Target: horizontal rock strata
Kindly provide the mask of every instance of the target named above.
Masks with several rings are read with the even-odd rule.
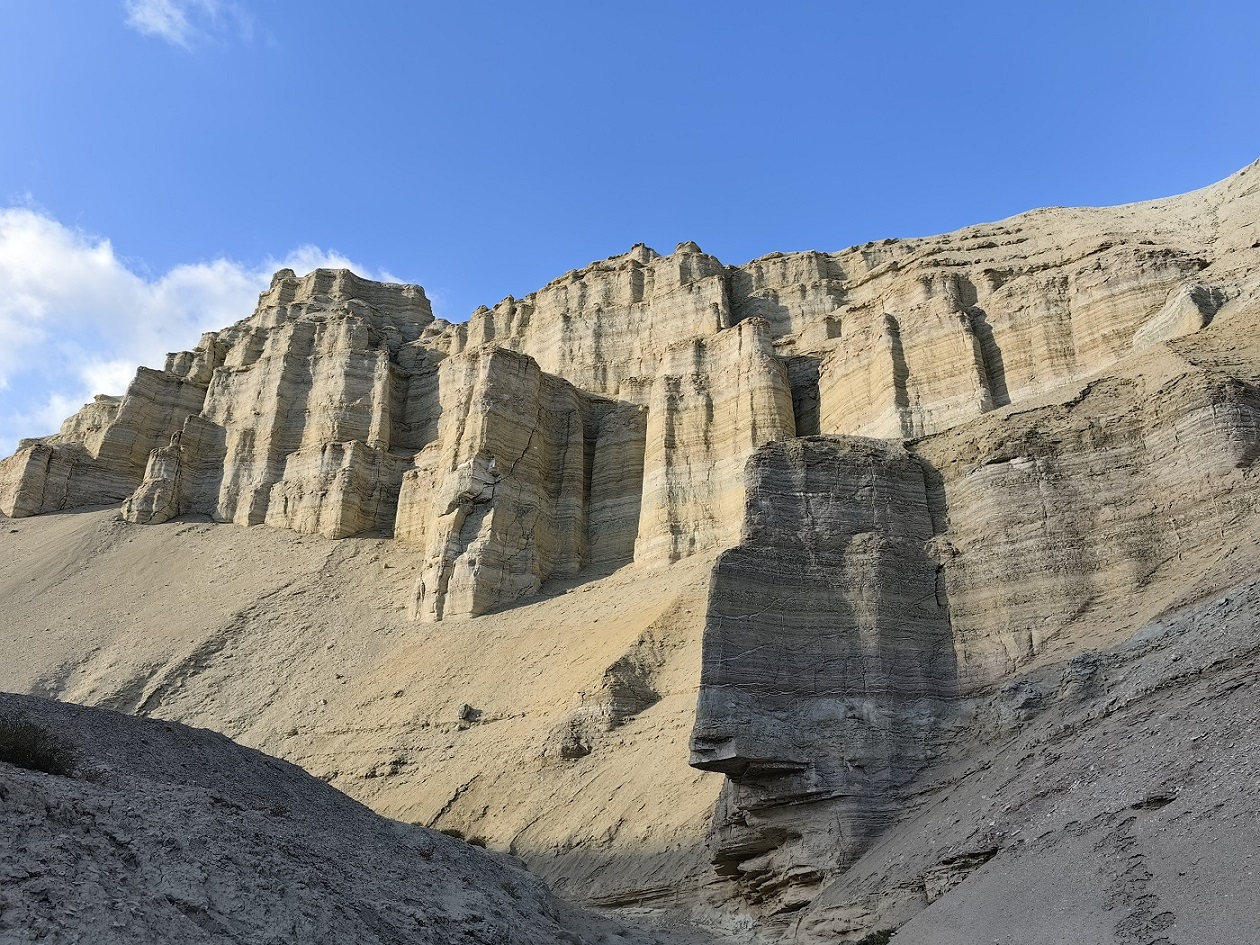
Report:
[[[762,444],[794,436],[795,427],[789,378],[782,362],[775,356],[764,323],[747,322],[711,338],[697,338],[665,350],[652,393],[647,420],[642,509],[639,519],[636,558],[676,560],[704,549],[729,546],[737,539],[744,496],[742,469],[753,450]]]
[[[662,562],[733,546],[739,535],[742,501],[739,471],[754,448],[801,433],[919,438],[1082,379],[1129,355],[1203,329],[1250,290],[1239,260],[1253,248],[1231,236],[1254,208],[1250,169],[1214,188],[1146,209],[1140,224],[1123,214],[1050,209],[936,238],[873,243],[836,253],[774,254],[731,268],[687,242],[665,257],[644,246],[573,272],[522,299],[510,298],[458,325],[435,320],[420,287],[372,284],[343,271],[279,272],[251,318],[203,339],[194,351],[171,355],[163,371],[141,370],[123,398],[97,398],[52,437],[30,442],[0,466],[0,510],[13,517],[88,504],[123,502],[126,517],[150,524],[191,512],[242,525],[263,524],[337,538],[368,532],[396,535],[423,548],[429,572],[411,605],[417,614],[476,613],[531,595],[550,577],[568,577],[593,563]],[[513,424],[539,432],[537,445],[514,442]],[[504,372],[509,362],[530,379],[515,388]],[[473,415],[497,409],[501,424]]]
[[[1260,451],[1260,389],[1241,379],[1191,365],[1167,352],[1138,361],[1129,375],[1091,382],[1060,403],[977,421],[903,445],[874,440],[815,437],[764,446],[749,463],[743,540],[719,558],[713,573],[691,764],[729,775],[723,803],[712,827],[711,847],[718,870],[738,881],[748,901],[785,910],[808,900],[808,888],[851,863],[903,812],[902,792],[945,746],[969,702],[1029,668],[1114,642],[1119,608],[1155,611],[1176,594],[1188,562],[1224,554],[1253,528],[1260,505],[1260,486],[1253,468]]]
[[[834,863],[855,859],[888,819],[895,792],[919,770],[941,700],[954,695],[955,679],[949,621],[935,562],[926,551],[934,532],[925,469],[900,446],[856,438],[805,438],[763,447],[749,464],[747,508],[741,545],[723,553],[714,568],[704,641],[700,694],[692,746],[692,766],[728,774],[724,808],[714,826],[714,856],[720,872],[742,879],[753,902],[784,893],[784,886],[815,884]]]
[[[1254,515],[1259,501],[1250,469],[1260,449],[1260,390],[1245,382],[1210,372],[1191,370],[1145,381],[1113,379],[1091,383],[1074,400],[1008,417],[999,428],[992,421],[940,434],[916,444],[915,451],[938,469],[949,522],[941,549],[963,688],[991,685],[1072,637],[1079,615],[1089,607],[1150,594],[1157,574],[1187,551],[1205,549]]]
[[[573,576],[592,561],[627,561],[632,549],[625,538],[637,520],[638,490],[634,475],[642,467],[643,429],[641,409],[596,397],[541,371],[536,362],[523,355],[488,346],[453,356],[442,364],[438,383],[446,403],[437,440],[416,457],[416,467],[405,473],[395,537],[423,548],[427,563],[411,604],[416,614],[435,621],[447,612],[477,614],[536,592],[546,578]],[[619,476],[609,476],[609,465],[619,466]]]

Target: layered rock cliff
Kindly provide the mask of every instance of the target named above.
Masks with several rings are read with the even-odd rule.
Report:
[[[835,253],[774,254],[731,268],[686,242],[664,257],[641,245],[453,325],[433,318],[420,287],[374,285],[345,272],[279,273],[250,318],[139,374],[123,398],[101,398],[0,465],[0,512],[14,519],[87,505],[119,505],[126,522],[158,524],[189,515],[354,543],[327,558],[384,594],[384,605],[325,563],[308,584],[279,583],[186,651],[163,643],[141,660],[112,638],[86,659],[67,659],[41,639],[13,685],[217,724],[300,759],[388,812],[469,832],[521,853],[564,890],[608,903],[733,903],[777,934],[791,923],[803,940],[858,940],[883,923],[900,924],[1006,847],[979,828],[934,860],[901,832],[950,778],[970,779],[996,738],[1035,736],[1049,706],[1080,727],[1106,722],[1111,666],[1130,665],[1129,640],[1242,580],[1234,566],[1255,542],[1260,446],[1260,164],[1182,198],[1110,209],[1049,209],[933,238],[882,241]],[[256,668],[293,659],[298,646],[310,674],[269,684],[267,699],[245,692],[221,652]],[[318,638],[358,648],[313,656],[280,633],[311,634],[315,610],[335,616]],[[338,712],[312,735],[288,736],[288,717],[331,702]],[[317,695],[326,673],[338,689],[349,667],[364,676],[352,695]],[[208,691],[256,708],[257,718],[205,702]],[[560,814],[556,798],[579,807],[607,795],[586,814]],[[349,564],[369,546],[374,567]],[[364,730],[392,733],[363,748]]]
[[[942,750],[976,699],[1037,666],[1115,645],[1132,631],[1134,616],[1160,611],[1203,562],[1254,540],[1260,493],[1253,465],[1260,452],[1260,387],[1177,359],[1175,347],[1137,360],[1128,375],[1089,382],[1057,403],[963,426],[904,444],[854,438],[810,437],[762,447],[746,469],[747,505],[742,543],[717,559],[709,603],[691,764],[728,774],[728,784],[713,827],[714,861],[745,888],[747,898],[783,909],[808,900],[830,869],[853,861],[912,804],[918,776]],[[1099,681],[1082,681],[1092,696],[1102,692]]]
[[[719,872],[739,879],[750,902],[777,899],[780,907],[805,902],[790,886],[815,886],[832,866],[854,861],[897,811],[897,791],[923,767],[943,702],[956,694],[956,676],[945,593],[929,550],[934,531],[926,469],[900,445],[864,439],[810,437],[767,446],[757,453],[747,469],[747,504],[743,543],[719,556],[712,578],[691,762],[695,767],[723,772],[729,777],[713,828],[714,856]]]

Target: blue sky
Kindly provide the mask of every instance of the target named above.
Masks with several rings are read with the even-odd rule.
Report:
[[[1172,194],[1210,184],[1260,157],[1260,5],[1238,2],[858,3],[336,3],[306,0],[7,0],[0,10],[0,456],[11,452],[18,436],[47,434],[94,392],[120,393],[137,363],[159,364],[164,351],[192,346],[200,332],[244,318],[274,267],[346,264],[367,275],[423,283],[441,315],[456,320],[509,294],[524,295],[563,272],[644,241],[665,252],[686,238],[733,264],[776,250],[837,249],[871,239],[930,234],[1053,204],[1112,204]]]

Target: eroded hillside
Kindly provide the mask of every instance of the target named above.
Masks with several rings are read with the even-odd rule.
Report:
[[[434,831],[398,824],[379,816],[292,766],[233,743],[216,733],[27,697],[0,694],[0,717],[33,725],[40,739],[69,745],[74,767],[56,774],[0,762],[0,939],[6,942],[64,942],[137,943],[348,942],[381,945],[400,943],[583,943],[607,945],[661,943],[660,937],[631,930],[557,900],[537,877],[509,858],[488,853]]]

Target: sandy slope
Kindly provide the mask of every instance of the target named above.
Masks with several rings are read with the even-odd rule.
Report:
[[[702,840],[722,778],[687,768],[686,744],[692,719],[709,560],[698,559],[658,572],[625,569],[595,583],[549,588],[551,593],[512,611],[433,625],[411,624],[400,604],[418,563],[393,542],[365,537],[332,541],[270,529],[183,522],[161,527],[130,526],[107,509],[4,522],[0,532],[0,586],[10,658],[0,662],[0,688],[203,725],[292,761],[390,817],[461,832],[522,856],[567,895],[608,902],[673,894],[680,882],[710,882]],[[608,702],[609,668],[630,653],[660,699],[612,731],[603,731],[601,708]],[[589,755],[565,760],[557,751],[571,724],[594,718]]]

